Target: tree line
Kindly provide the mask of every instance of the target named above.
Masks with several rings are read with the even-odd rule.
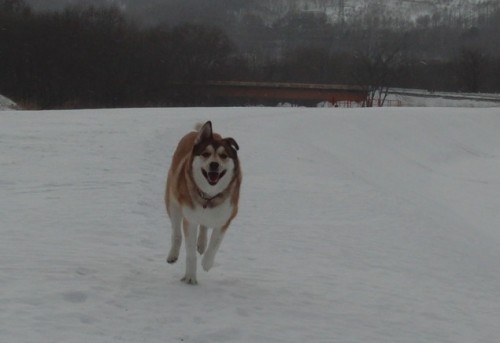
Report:
[[[452,27],[435,24],[430,20],[395,29],[392,22],[378,20],[371,23],[366,17],[361,24],[330,23],[320,14],[298,14],[284,18],[270,27],[255,19],[247,23],[261,39],[253,42],[254,49],[248,49],[251,39],[244,41],[241,35],[235,35],[236,28],[229,33],[217,26],[208,23],[144,26],[131,21],[117,7],[71,7],[59,12],[38,13],[31,10],[23,0],[0,0],[0,92],[27,107],[42,108],[57,108],[210,105],[210,100],[197,93],[195,85],[206,81],[225,80],[355,84],[366,88],[371,94],[382,93],[389,87],[406,87],[439,90],[477,92],[481,91],[496,92],[500,91],[500,54],[497,43],[488,43],[488,34],[496,39],[500,36],[500,11],[493,11],[480,21],[481,25],[472,27]],[[435,51],[445,43],[454,45],[443,53]]]
[[[174,27],[141,28],[126,20],[120,11],[113,7],[73,7],[60,12],[34,13],[20,0],[1,0],[0,5],[0,92],[19,102],[38,108],[142,106],[158,106],[190,104],[191,96],[185,85],[195,81],[217,79],[236,70],[235,62],[234,45],[220,29],[203,25],[184,24]]]

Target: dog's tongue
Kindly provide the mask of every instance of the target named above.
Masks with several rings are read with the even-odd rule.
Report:
[[[217,182],[219,177],[219,173],[217,172],[208,172],[208,178],[211,183],[213,183]]]

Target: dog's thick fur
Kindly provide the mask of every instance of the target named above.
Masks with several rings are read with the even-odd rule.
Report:
[[[166,208],[172,224],[171,248],[167,258],[167,263],[173,263],[177,261],[182,241],[181,225],[184,233],[186,252],[186,268],[185,275],[181,280],[188,284],[197,284],[196,270],[197,266],[197,259],[196,250],[203,255],[202,264],[203,270],[207,271],[213,267],[215,255],[232,220],[237,215],[241,180],[242,176],[240,163],[237,155],[238,145],[233,138],[223,138],[218,134],[212,132],[212,125],[209,120],[202,126],[198,125],[197,130],[186,134],[180,141],[174,154],[168,175],[165,196]],[[213,229],[207,249],[207,231],[209,227]]]

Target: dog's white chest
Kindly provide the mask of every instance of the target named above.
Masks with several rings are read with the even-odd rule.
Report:
[[[229,199],[226,199],[223,203],[215,207],[211,208],[209,207],[205,208],[196,204],[194,208],[187,207],[183,208],[183,215],[189,222],[205,226],[212,228],[220,228],[224,226],[228,221],[232,213],[233,207],[231,204]]]

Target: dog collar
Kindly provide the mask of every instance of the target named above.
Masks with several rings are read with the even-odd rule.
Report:
[[[204,199],[205,203],[203,204],[203,208],[206,209],[212,200],[216,199],[216,198],[221,196],[224,194],[222,193],[216,194],[215,196],[211,197],[206,194],[200,190],[198,188],[198,194],[203,201]]]

